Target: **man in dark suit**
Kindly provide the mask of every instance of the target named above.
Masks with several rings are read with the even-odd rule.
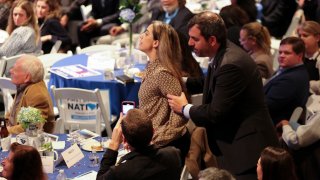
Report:
[[[82,48],[89,46],[91,38],[108,34],[111,27],[120,24],[119,17],[119,0],[91,0],[92,8],[91,17],[86,20],[79,29],[78,33],[80,46]]]
[[[303,59],[305,50],[305,46],[303,42],[300,38],[294,37],[289,37],[282,40],[280,44],[278,62],[279,60],[279,69],[275,75],[268,81],[264,87],[264,91],[266,96],[266,100],[269,110],[272,119],[275,125],[284,119],[290,119],[290,117],[296,107],[305,107],[309,94],[309,80],[308,73],[306,68],[303,64]]]
[[[159,20],[171,25],[175,30],[181,32],[187,39],[188,35],[188,31],[187,24],[189,20],[193,17],[193,13],[187,8],[185,7],[186,1],[187,0],[169,0],[171,1],[165,0],[161,0],[161,4],[162,8],[154,10],[152,14],[151,20]]]
[[[167,147],[160,149],[150,144],[153,134],[153,128],[152,123],[144,112],[138,109],[133,109],[128,111],[127,115],[124,117],[121,115],[116,126],[113,131],[111,140],[101,162],[100,170],[98,171],[97,180],[114,180],[112,179],[125,180],[129,179],[132,180],[164,180],[166,179],[171,180],[180,179],[181,162],[179,150],[173,147]],[[120,159],[115,167],[119,146],[123,142],[124,146],[131,151]]]
[[[182,113],[186,118],[191,118],[196,125],[206,127],[208,138],[210,148],[217,157],[219,167],[227,170],[234,174],[238,180],[245,179],[245,180],[256,179],[256,165],[262,150],[267,146],[277,146],[278,142],[277,137],[265,104],[263,95],[261,77],[254,61],[242,50],[230,42],[226,41],[226,29],[222,18],[216,14],[211,12],[204,12],[194,16],[190,21],[188,25],[189,29],[189,44],[197,55],[203,57],[208,56],[210,59],[208,70],[208,75],[205,80],[202,105],[197,106],[188,103],[184,94],[178,96],[168,95],[169,104],[174,111],[178,113]],[[188,77],[187,86],[191,82]]]
[[[262,24],[267,27],[271,35],[275,37],[280,38],[285,34],[291,22],[293,16],[298,6],[297,7],[297,2],[293,0],[262,0],[261,3],[263,7],[262,11],[263,15],[261,19]]]

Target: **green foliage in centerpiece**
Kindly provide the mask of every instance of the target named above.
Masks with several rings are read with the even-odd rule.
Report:
[[[37,124],[46,122],[46,121],[41,114],[41,111],[39,109],[32,107],[28,106],[30,107],[22,107],[19,112],[17,116],[17,121],[21,124],[24,129],[28,128],[30,124]]]
[[[53,151],[52,142],[48,142],[44,143],[41,147],[47,151],[51,151],[49,152]]]

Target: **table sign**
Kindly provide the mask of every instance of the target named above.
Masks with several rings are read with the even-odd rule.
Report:
[[[74,78],[86,77],[95,76],[101,75],[101,73],[88,68],[80,64],[77,64],[73,65],[57,67],[54,67],[50,69],[50,72],[58,75],[63,77],[67,79]]]
[[[78,162],[83,158],[84,158],[84,155],[80,149],[77,144],[75,144],[73,145],[63,152],[61,154],[68,168],[69,168]]]
[[[52,156],[41,156],[42,163],[43,167],[43,170],[47,173],[53,173],[54,169],[54,157]]]

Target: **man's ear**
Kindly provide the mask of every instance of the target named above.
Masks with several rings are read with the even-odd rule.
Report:
[[[208,38],[208,42],[212,47],[216,45],[217,44],[217,40],[215,36],[211,36]]]
[[[153,43],[153,47],[156,48],[159,46],[159,40],[154,40]]]
[[[32,82],[31,81],[31,76],[29,72],[28,74],[27,72],[26,77],[24,81],[24,83]]]

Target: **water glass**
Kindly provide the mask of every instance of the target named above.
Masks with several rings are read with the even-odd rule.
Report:
[[[99,165],[99,157],[96,152],[97,151],[92,151],[92,152],[89,156],[89,158],[90,162],[91,162],[89,166],[92,167],[98,167]]]
[[[80,136],[79,134],[80,128],[79,124],[71,124],[70,127],[70,131],[69,129],[70,135],[70,136],[72,139],[71,143],[73,144],[71,145],[75,144],[79,144],[79,140]]]

